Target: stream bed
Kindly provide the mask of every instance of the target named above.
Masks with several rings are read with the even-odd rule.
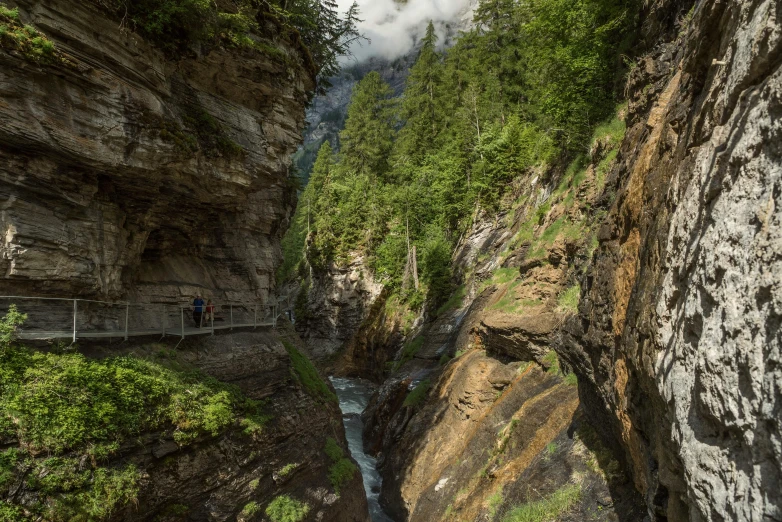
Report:
[[[336,391],[342,413],[343,422],[350,451],[352,456],[359,465],[368,502],[372,522],[395,522],[383,510],[379,503],[380,488],[382,480],[376,468],[376,459],[364,453],[362,437],[363,423],[361,419],[361,414],[365,409],[374,390],[373,386],[365,381],[357,379],[339,378],[330,378]]]

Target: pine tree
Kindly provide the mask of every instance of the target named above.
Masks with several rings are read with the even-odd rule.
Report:
[[[370,72],[356,85],[348,111],[345,128],[340,134],[341,148],[341,167],[352,176],[363,176],[382,179],[388,170],[388,156],[393,144],[394,132],[394,113],[391,98],[393,93],[377,72]]]
[[[411,69],[407,80],[401,107],[401,117],[404,122],[404,126],[399,136],[395,154],[395,163],[408,169],[418,166],[426,152],[433,149],[438,134],[442,129],[443,111],[441,105],[442,92],[441,92],[443,69],[440,54],[436,51],[437,36],[432,22],[430,20],[416,62]],[[403,179],[410,177],[408,173],[402,175]]]

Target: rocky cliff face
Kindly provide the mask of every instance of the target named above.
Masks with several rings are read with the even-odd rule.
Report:
[[[297,289],[296,322],[297,329],[306,341],[315,358],[323,359],[333,356],[345,342],[349,341],[369,314],[373,304],[382,291],[383,285],[375,281],[370,271],[366,268],[363,257],[357,255],[344,267],[332,265],[322,273],[314,274],[309,286],[302,289]],[[341,372],[342,376],[351,372]]]
[[[277,35],[275,26],[264,26],[264,37],[279,50],[272,55],[223,48],[193,49],[176,59],[165,55],[90,2],[21,0],[7,3],[20,9],[20,21],[31,24],[50,38],[64,59],[44,66],[8,49],[0,47],[0,225],[3,235],[0,245],[0,290],[9,294],[95,297],[174,302],[199,291],[223,301],[255,301],[267,299],[274,286],[273,273],[279,261],[279,238],[286,225],[295,196],[287,181],[289,157],[299,142],[308,92],[313,90],[313,79],[302,64],[301,51]]]
[[[580,394],[592,418],[620,443],[630,463],[637,488],[644,493],[651,513],[658,520],[776,520],[782,518],[782,404],[780,358],[780,310],[782,306],[781,224],[782,138],[781,3],[769,0],[697,2],[682,32],[654,48],[631,78],[630,126],[618,166],[611,174],[618,196],[601,230],[599,248],[587,277],[579,317],[568,323],[562,351],[579,376]],[[657,2],[650,14],[665,28],[665,16],[678,2]]]

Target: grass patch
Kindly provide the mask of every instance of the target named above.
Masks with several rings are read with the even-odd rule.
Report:
[[[519,281],[514,281],[506,290],[504,295],[495,303],[488,308],[510,314],[518,314],[535,307],[542,305],[543,301],[539,299],[517,299],[516,294],[516,288],[523,282]]]
[[[271,522],[301,522],[306,517],[310,510],[309,505],[296,500],[287,495],[280,495],[273,500],[267,507],[265,511],[266,515],[270,518]]]
[[[481,282],[479,288],[479,292],[481,292],[490,286],[495,285],[502,285],[511,282],[519,276],[519,272],[518,268],[498,268],[492,273],[491,277]]]
[[[420,382],[416,386],[408,395],[405,399],[403,406],[415,407],[422,403],[431,387],[431,381],[427,379]]]
[[[338,402],[337,396],[332,392],[328,386],[320,376],[312,362],[287,341],[283,340],[282,342],[288,353],[291,359],[292,365],[291,372],[294,379],[301,384],[310,395],[314,398],[328,402]]]
[[[276,472],[278,476],[283,477],[285,477],[298,467],[298,463],[289,463],[282,468]]]
[[[568,288],[558,295],[558,309],[563,312],[570,313],[577,313],[581,289],[579,284],[577,284]]]
[[[253,479],[248,485],[250,491],[254,491],[257,490],[260,484],[260,479]]]
[[[626,131],[626,123],[619,115],[627,111],[627,103],[623,103],[617,106],[614,116],[609,120],[597,126],[593,132],[592,143],[593,147],[598,140],[606,140],[608,147],[618,146],[624,138]]]
[[[446,312],[451,310],[456,309],[462,306],[464,299],[466,295],[466,290],[465,285],[460,285],[453,293],[449,299],[441,306],[437,309],[436,314],[438,316]]]
[[[488,505],[489,517],[493,520],[496,515],[499,508],[502,504],[504,499],[503,496],[502,489],[500,488],[488,498]]]
[[[344,452],[335,439],[328,437],[324,450],[332,462],[328,472],[329,479],[338,497],[342,487],[353,479],[358,469],[354,463],[344,455]]]
[[[547,227],[537,239],[533,241],[527,254],[527,259],[541,259],[546,257],[547,251],[559,237],[564,237],[570,239],[577,239],[583,236],[586,228],[584,222],[574,223],[563,217],[562,217]]]
[[[567,485],[545,498],[538,501],[526,503],[513,509],[503,518],[503,522],[546,522],[555,520],[561,515],[572,509],[581,497],[581,487],[578,485]]]

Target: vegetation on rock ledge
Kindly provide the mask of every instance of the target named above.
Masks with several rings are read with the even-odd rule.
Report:
[[[13,333],[26,318],[13,307],[0,323],[0,443],[11,446],[0,454],[0,499],[4,499],[22,480],[30,493],[22,506],[5,502],[0,519],[21,520],[30,517],[56,521],[78,519],[103,520],[137,497],[139,473],[133,465],[109,464],[122,445],[144,432],[159,430],[166,432],[180,445],[190,444],[202,437],[216,436],[233,426],[243,425],[247,434],[256,434],[269,419],[261,413],[262,405],[244,396],[238,389],[171,361],[149,360],[131,356],[112,357],[100,360],[89,359],[78,353],[44,353],[31,350],[13,341]]]

